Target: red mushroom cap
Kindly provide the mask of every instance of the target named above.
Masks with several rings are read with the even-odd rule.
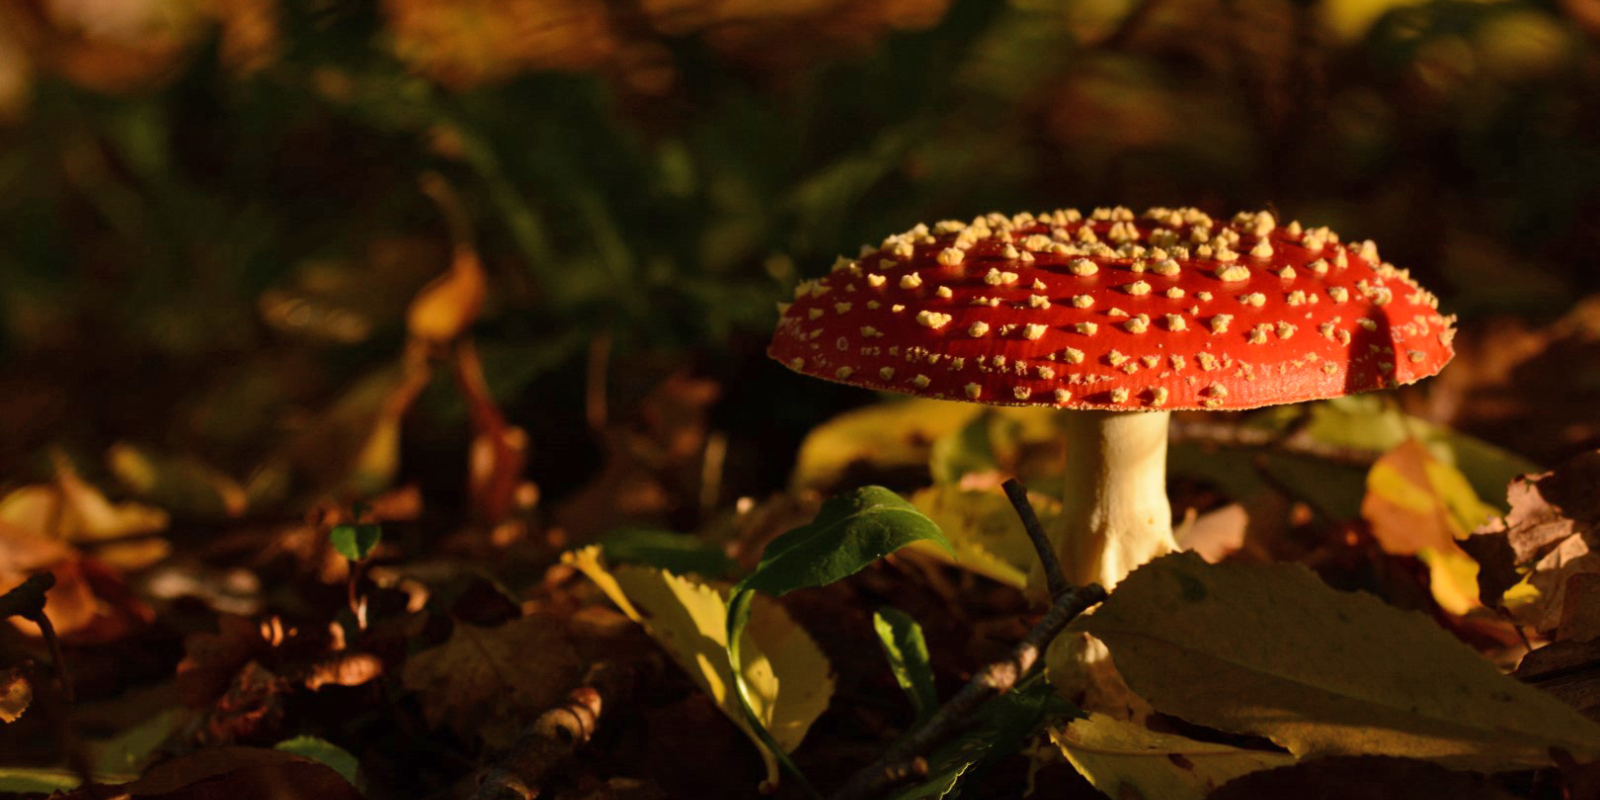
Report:
[[[969,224],[949,220],[889,237],[854,260],[841,258],[829,276],[797,286],[794,303],[785,306],[768,354],[798,372],[862,387],[930,397],[1001,404],[1103,409],[1239,409],[1325,398],[1407,384],[1435,374],[1453,357],[1454,318],[1439,315],[1436,299],[1401,270],[1381,261],[1371,241],[1349,246],[1325,228],[1279,227],[1268,213],[1242,213],[1223,224],[1194,209],[1151,209],[1138,219],[1126,208],[1097,209],[1085,220],[1076,211],[979,217]]]

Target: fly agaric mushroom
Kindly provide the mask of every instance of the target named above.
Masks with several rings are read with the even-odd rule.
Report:
[[[1437,373],[1453,356],[1454,318],[1439,315],[1436,299],[1401,270],[1380,260],[1374,243],[1346,244],[1326,228],[1279,227],[1270,213],[1242,213],[1221,224],[1198,210],[1154,208],[1139,217],[1121,207],[1096,210],[1086,219],[1072,209],[921,225],[836,262],[830,275],[798,285],[793,304],[785,304],[768,354],[797,372],[866,388],[1000,405],[1042,405],[1065,409],[1068,451],[1062,513],[1051,536],[1069,580],[1112,587],[1134,568],[1176,547],[1164,488],[1168,412],[1179,409],[1237,410],[1339,396],[1411,383]]]

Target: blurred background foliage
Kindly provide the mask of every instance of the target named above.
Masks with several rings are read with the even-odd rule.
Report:
[[[381,415],[405,343],[407,303],[452,262],[449,226],[418,180],[437,172],[459,193],[490,288],[473,332],[490,393],[530,440],[528,476],[551,497],[580,491],[607,462],[606,410],[655,430],[682,405],[708,413],[723,499],[781,488],[805,431],[868,394],[794,379],[762,356],[775,308],[798,278],[824,272],[835,256],[924,220],[1055,206],[1197,205],[1219,214],[1256,206],[1382,244],[1384,255],[1431,286],[1486,344],[1519,342],[1562,314],[1574,344],[1539,371],[1557,396],[1593,393],[1595,323],[1568,313],[1575,300],[1600,288],[1600,1],[1582,0],[383,0],[0,0],[0,475],[13,481],[50,475],[52,444],[96,463],[115,442],[236,478],[253,501],[328,486],[321,473],[342,418]],[[1499,395],[1473,406],[1480,383],[1518,384],[1509,356],[1467,367],[1419,411],[1544,460],[1596,442],[1600,429],[1579,409],[1556,434],[1526,435]],[[459,492],[470,404],[436,378],[404,418],[397,471],[437,495]]]

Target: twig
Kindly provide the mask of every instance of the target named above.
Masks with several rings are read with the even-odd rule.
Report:
[[[0,619],[12,616],[22,617],[38,626],[49,650],[54,674],[59,684],[63,699],[69,703],[73,701],[73,690],[57,635],[50,620],[44,611],[47,591],[57,583],[53,573],[42,572],[32,576],[0,597]]]
[[[600,691],[585,685],[569,693],[566,703],[544,712],[522,735],[504,758],[479,774],[479,784],[472,800],[532,800],[540,795],[540,784],[570,757],[575,750],[590,739],[598,723],[602,704]]]
[[[967,727],[975,711],[987,701],[1012,689],[1038,662],[1041,653],[1071,620],[1106,597],[1105,589],[1094,583],[1076,589],[1065,582],[1058,560],[1020,483],[1011,478],[1002,485],[1024,524],[1042,562],[1054,603],[1005,659],[986,666],[920,728],[894,743],[876,762],[859,771],[833,796],[833,800],[866,800],[899,783],[927,774],[926,755]]]
[[[1027,497],[1026,489],[1013,477],[1005,481],[1002,486],[1021,520],[1042,562],[1048,590],[1052,599],[1059,598],[1071,588],[1063,576],[1059,562],[1030,502]]]
[[[1069,622],[1089,607],[1104,600],[1106,593],[1098,584],[1089,585],[1064,591],[1034,627],[1004,660],[990,664],[976,675],[921,728],[897,741],[874,763],[859,771],[834,795],[832,800],[867,800],[898,783],[926,772],[925,755],[966,728],[975,711],[985,702],[1012,689],[1037,663],[1042,652]]]

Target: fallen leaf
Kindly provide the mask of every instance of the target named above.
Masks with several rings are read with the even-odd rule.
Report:
[[[233,681],[240,668],[250,661],[263,657],[271,648],[262,636],[260,626],[249,618],[232,614],[221,614],[218,618],[219,631],[195,633],[185,639],[186,655],[176,668],[179,697],[184,704],[192,708],[204,708],[224,692]]]
[[[874,614],[874,627],[897,682],[911,703],[919,723],[926,722],[939,707],[935,678],[929,659],[926,643],[922,629],[909,614],[887,605]]]
[[[480,737],[493,746],[510,746],[528,718],[558,703],[582,678],[584,666],[561,618],[538,613],[489,629],[458,621],[448,641],[410,657],[401,675],[404,687],[418,693],[424,716],[430,725],[447,727],[465,739]]]
[[[146,800],[361,800],[361,796],[351,784],[334,769],[310,759],[284,751],[230,746],[205,749],[158,764],[136,781],[117,787],[110,793],[104,785],[85,786],[62,796],[62,800],[96,800],[117,796]]]
[[[1592,718],[1600,719],[1600,640],[1553,642],[1530,652],[1522,660],[1513,674],[1516,678],[1546,691]]]
[[[1386,553],[1412,555],[1426,548],[1456,550],[1455,540],[1463,538],[1494,515],[1496,510],[1479,499],[1460,472],[1432,457],[1425,446],[1417,440],[1409,440],[1378,458],[1367,475],[1367,494],[1362,506],[1362,513],[1369,523],[1374,537]]]
[[[1556,638],[1563,640],[1575,640],[1584,641],[1600,638],[1600,572],[1586,572],[1571,576],[1565,584],[1563,608],[1556,631]]]
[[[1222,784],[1247,773],[1292,764],[1296,758],[1286,753],[1243,749],[1224,744],[1204,742],[1174,734],[1158,732],[1094,712],[1086,718],[1074,720],[1065,726],[1051,729],[1051,737],[1075,768],[1098,789],[1112,798],[1141,797],[1151,800],[1200,800]]]
[[[245,489],[234,479],[196,458],[165,455],[125,442],[118,442],[107,450],[106,459],[109,469],[125,487],[141,498],[179,514],[214,517],[239,517],[248,509],[249,497]]]
[[[1513,800],[1514,796],[1491,783],[1481,775],[1455,771],[1424,761],[1384,756],[1342,756],[1312,760],[1246,775],[1231,781],[1210,795],[1210,800],[1257,800],[1261,798],[1295,798],[1299,800]]]
[[[407,313],[408,332],[413,336],[426,341],[440,343],[452,340],[464,334],[476,320],[486,295],[487,281],[476,253],[466,244],[458,242],[453,257],[451,268],[424,287],[416,296]]]
[[[21,667],[13,667],[0,673],[0,722],[9,723],[19,719],[31,703],[33,696],[32,686]]]
[[[0,499],[0,523],[7,523],[37,535],[82,545],[94,544],[99,558],[121,569],[138,569],[156,562],[170,551],[168,544],[160,538],[143,538],[133,542],[117,543],[118,539],[160,532],[168,526],[168,516],[165,510],[133,502],[113,503],[97,488],[80,478],[69,460],[62,453],[55,453],[56,482],[52,485],[36,485],[20,487]]]
[[[320,763],[332,769],[352,785],[357,785],[359,766],[358,760],[346,750],[323,739],[312,736],[299,736],[275,744],[274,750],[291,753]]]
[[[1446,427],[1404,413],[1382,394],[1371,393],[1344,397],[1307,405],[1309,417],[1303,433],[1316,441],[1328,445],[1387,453],[1409,440],[1420,440],[1434,459],[1460,471],[1479,498],[1497,498],[1500,489],[1517,475],[1534,471],[1537,467],[1533,462],[1504,449]]]
[[[732,690],[732,674],[725,649],[729,585],[679,576],[652,567],[626,564],[608,568],[601,560],[600,547],[592,546],[564,554],[563,561],[579,569],[603,590],[616,605],[642,626],[716,703],[721,711],[761,749],[759,738],[749,728]],[[786,753],[794,750],[828,704],[834,689],[833,669],[810,636],[792,620],[781,604],[759,593],[754,598],[750,621],[741,638],[741,663],[756,716]],[[762,750],[769,777],[777,771],[776,759]]]
[[[1586,626],[1579,597],[1568,601],[1569,586],[1581,594],[1587,584],[1573,582],[1579,576],[1600,575],[1600,463],[1600,451],[1592,451],[1570,459],[1549,472],[1520,476],[1508,486],[1509,513],[1480,527],[1470,540],[1472,550],[1495,576],[1493,584],[1485,587],[1493,597],[1508,589],[1507,583],[1521,572],[1527,590],[1518,598],[1506,598],[1505,605],[1516,621],[1556,637],[1579,636]],[[1560,630],[1564,619],[1571,619],[1575,630],[1570,635]]]
[[[913,398],[876,404],[844,413],[812,429],[801,445],[790,483],[795,491],[831,489],[853,463],[864,462],[883,470],[908,467],[920,468],[927,464],[934,442],[966,425],[983,407],[974,404]]]
[[[884,796],[890,800],[941,800],[955,794],[964,779],[975,789],[982,785],[973,782],[997,761],[1022,751],[1025,745],[1044,725],[1081,712],[1059,697],[1046,681],[1034,679],[983,705],[974,713],[971,723],[954,739],[938,747],[927,756],[927,775],[916,783]]]
[[[912,504],[944,532],[951,546],[949,551],[932,542],[918,542],[910,546],[916,551],[1019,588],[1032,586],[1042,591],[1043,573],[1036,551],[1011,503],[1002,491],[963,491],[951,485],[937,485],[917,491],[911,498]],[[1046,530],[1059,511],[1060,501],[1029,492],[1029,498]]]
[[[1249,509],[1242,503],[1232,503],[1198,515],[1191,509],[1183,522],[1174,529],[1174,537],[1181,550],[1191,550],[1200,554],[1209,562],[1217,562],[1244,547],[1250,523]]]
[[[1182,553],[1161,557],[1136,571],[1094,612],[1074,624],[1105,642],[1127,683],[1159,710],[1221,730],[1266,736],[1300,757],[1384,753],[1486,770],[1548,765],[1553,746],[1585,758],[1600,754],[1600,727],[1550,696],[1507,677],[1425,617],[1390,607],[1370,595],[1335,591],[1301,565],[1207,564],[1196,554]]]

